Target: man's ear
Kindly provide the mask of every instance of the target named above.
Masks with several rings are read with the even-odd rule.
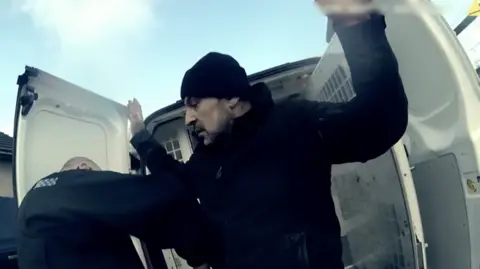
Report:
[[[237,104],[239,103],[240,99],[241,98],[235,97],[228,100],[228,106],[230,109],[234,109]]]
[[[83,162],[78,166],[80,169],[88,169],[89,167],[89,165]]]

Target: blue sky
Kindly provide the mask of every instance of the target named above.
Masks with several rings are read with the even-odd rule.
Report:
[[[129,98],[136,97],[142,104],[145,116],[159,108],[176,101],[179,97],[179,88],[184,72],[202,56],[211,50],[231,54],[251,73],[283,63],[321,55],[325,47],[325,18],[313,4],[313,0],[246,0],[240,1],[220,0],[0,0],[0,109],[0,130],[11,135],[16,94],[16,77],[22,73],[25,65],[34,66],[119,102],[126,103]],[[464,15],[470,3],[466,0],[437,0],[450,22],[455,25]]]

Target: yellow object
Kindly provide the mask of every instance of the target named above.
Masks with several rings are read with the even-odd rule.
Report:
[[[477,193],[478,189],[477,182],[473,180],[469,179],[467,179],[467,186],[471,194],[472,193]]]
[[[467,13],[468,16],[480,16],[480,0],[474,0],[472,4]]]

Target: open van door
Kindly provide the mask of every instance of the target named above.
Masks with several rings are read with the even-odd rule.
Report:
[[[59,171],[67,160],[76,156],[83,156],[91,159],[103,169],[125,173],[129,173],[130,166],[129,147],[129,135],[127,110],[125,106],[65,81],[36,68],[26,67],[24,74],[20,75],[17,82],[18,86],[18,92],[15,116],[14,137],[14,160],[13,183],[15,195],[19,205],[26,194],[39,179],[52,173]],[[140,242],[136,238],[132,238],[135,246],[146,268],[147,264]]]
[[[341,226],[344,264],[349,268],[394,268],[427,269],[426,263],[425,246],[422,223],[415,190],[405,150],[402,143],[398,142],[390,151],[375,159],[364,164],[356,163],[333,166],[332,173],[332,194]]]
[[[449,176],[439,182],[434,178],[413,179],[410,166],[429,159],[435,158],[450,151],[463,161],[465,171],[474,171],[472,165],[475,161],[476,149],[468,139],[476,139],[480,122],[478,118],[478,99],[479,81],[469,60],[456,35],[430,1],[424,0],[373,0],[386,17],[388,39],[398,60],[400,72],[409,102],[409,124],[405,137],[388,152],[378,158],[363,164],[346,164],[334,167],[332,174],[332,190],[342,229],[345,264],[357,268],[427,268],[427,259],[432,268],[443,269],[461,268],[465,269],[478,268],[477,252],[470,252],[470,246],[478,245],[476,236],[468,238],[468,218],[454,219],[454,212],[465,212],[465,204],[450,204],[441,208],[432,204],[418,204],[427,197],[439,197],[443,195],[461,195],[465,202],[463,189],[456,187],[460,182]],[[306,99],[333,102],[345,102],[355,97],[350,77],[350,72],[337,36],[330,29],[326,38],[331,42],[311,76]],[[455,232],[450,237],[448,228],[436,219],[424,219],[428,216],[437,216],[448,214],[456,224]],[[426,251],[426,244],[435,241],[434,251]],[[457,188],[450,188],[452,193],[445,192],[445,182]],[[417,200],[418,186],[420,182],[429,188],[422,188]],[[470,226],[470,235],[479,229]],[[438,225],[445,228],[440,235]],[[462,249],[461,253],[455,250],[457,246]]]
[[[68,159],[77,156],[84,156],[89,158],[99,165],[102,169],[128,173],[130,165],[129,157],[127,108],[122,105],[65,81],[38,69],[27,67],[25,73],[18,78],[19,89],[14,131],[14,183],[17,201],[20,204],[24,196],[39,179],[59,170]]]

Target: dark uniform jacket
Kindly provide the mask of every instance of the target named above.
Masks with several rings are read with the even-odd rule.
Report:
[[[181,255],[197,265],[205,263],[188,254],[201,255],[203,246],[195,242],[205,241],[198,236],[203,236],[202,231],[192,229],[201,229],[200,212],[197,200],[191,200],[180,180],[176,179],[169,173],[159,172],[154,176],[127,175],[108,171],[71,170],[52,174],[42,179],[30,190],[21,203],[18,220],[19,229],[18,248],[19,269],[144,269],[129,235],[133,235],[148,243],[152,243],[158,248],[176,248]],[[196,226],[191,224],[184,214],[196,219]]]
[[[201,202],[201,206],[217,233],[217,238],[210,240],[210,248],[218,257],[212,257],[213,268],[243,269],[288,268],[343,269],[340,229],[331,194],[331,165],[349,162],[364,162],[383,154],[402,137],[407,125],[407,102],[395,57],[387,40],[383,15],[373,15],[371,19],[348,28],[337,27],[336,31],[343,47],[350,70],[356,97],[348,103],[329,103],[301,100],[274,104],[266,88],[252,103],[253,109],[234,123],[232,131],[208,146],[198,145],[187,164],[175,162],[165,151],[146,131],[138,134],[131,141],[153,174],[167,167],[179,175],[192,189]]]

